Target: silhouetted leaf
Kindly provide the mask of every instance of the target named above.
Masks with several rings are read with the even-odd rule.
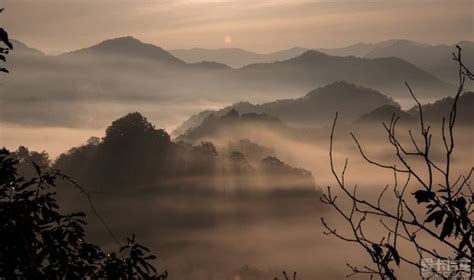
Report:
[[[377,256],[381,257],[383,253],[383,251],[380,246],[376,244],[372,244],[372,247]]]
[[[471,235],[469,234],[465,234],[463,237],[463,238],[458,247],[458,248],[461,252],[465,246],[470,247],[471,241]]]
[[[3,28],[0,28],[0,41],[4,43],[11,49],[13,49],[13,46],[9,39],[8,34]]]
[[[469,226],[470,222],[470,220],[467,214],[465,212],[464,215],[461,216],[461,223],[464,229],[467,230]]]
[[[435,225],[436,227],[442,223],[444,215],[444,211],[440,210],[438,211],[437,211],[428,216],[425,222],[430,223],[434,221],[435,221]]]
[[[434,199],[435,195],[434,193],[429,191],[423,190],[419,190],[414,193],[413,193],[418,203],[427,202],[429,202]]]
[[[391,245],[390,244],[386,244],[386,245],[393,257],[398,267],[400,264],[400,257],[397,250]]]
[[[429,214],[436,209],[436,205],[434,204],[430,204],[426,206],[428,209],[427,213],[425,214]]]
[[[443,228],[440,237],[441,240],[444,240],[445,238],[450,236],[453,230],[454,225],[454,221],[452,217],[449,215],[448,215],[443,226]]]
[[[465,210],[466,203],[467,203],[464,197],[459,197],[458,199],[454,201],[454,205],[459,209],[462,211]]]

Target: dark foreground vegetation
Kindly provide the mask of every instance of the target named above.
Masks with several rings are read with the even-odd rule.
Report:
[[[84,220],[85,216],[83,212],[62,214],[55,193],[56,182],[60,179],[67,179],[73,187],[81,188],[73,180],[55,170],[44,170],[33,162],[37,175],[29,178],[19,177],[17,173],[17,162],[6,149],[1,149],[0,154],[0,231],[2,235],[0,242],[0,274],[7,279],[82,279],[86,278],[97,279],[133,279],[137,278],[150,279],[167,279],[167,272],[159,273],[148,261],[155,259],[148,249],[136,242],[134,235],[126,239],[124,244],[118,252],[108,253],[103,252],[97,245],[85,241]]]
[[[79,188],[84,195],[89,196],[74,180],[56,170],[49,169],[45,170],[32,160],[36,175],[26,178],[18,175],[18,166],[19,162],[7,149],[0,149],[0,278],[5,279],[157,279],[165,280],[169,274],[165,271],[160,274],[149,262],[157,257],[150,254],[148,249],[137,242],[134,235],[126,239],[123,246],[120,241],[116,240],[120,247],[118,252],[105,253],[96,245],[85,241],[85,214],[81,212],[71,213],[61,213],[55,193],[56,184],[58,180],[68,181],[72,186]],[[0,59],[6,63],[6,57],[13,48],[6,31],[0,27],[0,43],[5,44],[0,49]],[[5,67],[0,67],[0,72],[10,73]],[[33,155],[40,159],[44,159],[38,154]]]

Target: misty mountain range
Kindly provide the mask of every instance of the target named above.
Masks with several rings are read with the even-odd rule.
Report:
[[[388,104],[375,109],[372,111],[359,117],[355,122],[358,123],[383,123],[381,122],[389,123],[392,116],[398,117],[400,122],[419,122],[419,110],[417,106],[415,106],[408,110],[402,110],[400,106]],[[425,121],[429,123],[441,123],[443,119],[448,120],[451,110],[453,101],[453,97],[448,97],[435,101],[435,102],[422,105],[423,116]],[[464,92],[459,98],[457,109],[456,121],[458,125],[472,125],[474,122],[474,112],[470,109],[474,107],[474,92]]]
[[[287,59],[281,61],[252,64],[235,69],[219,62],[186,62],[157,46],[144,43],[132,37],[124,37],[104,41],[94,46],[55,56],[47,55],[18,41],[14,41],[15,49],[11,54],[8,63],[11,74],[3,77],[0,100],[5,107],[0,113],[0,121],[24,125],[74,127],[103,127],[107,121],[139,107],[154,119],[174,118],[175,112],[165,107],[160,112],[150,104],[192,104],[197,101],[216,102],[222,104],[246,100],[253,102],[291,98],[337,81],[346,81],[363,87],[376,89],[390,97],[403,98],[410,97],[403,83],[408,81],[419,97],[425,97],[430,100],[450,95],[455,88],[454,84],[447,83],[411,63],[397,57],[367,58],[328,55],[318,51],[297,48],[268,55],[266,59]],[[380,56],[375,51],[409,42],[391,41],[378,44],[357,44],[347,48],[333,50],[333,54],[346,54],[352,50],[357,54],[367,52],[366,56]],[[412,48],[436,48],[413,43]],[[454,50],[446,46],[446,56]],[[107,104],[109,110],[104,110],[101,104]],[[142,104],[147,104],[148,108],[144,110]],[[109,106],[111,101],[118,106]],[[227,57],[227,52],[223,52],[223,57]],[[299,111],[294,118],[298,119]],[[473,45],[467,42],[467,47]]]
[[[311,49],[299,47],[295,47],[270,53],[258,53],[238,48],[206,49],[202,48],[178,49],[169,50],[171,54],[186,62],[191,63],[206,61],[212,61],[225,64],[235,68],[239,68],[250,64],[263,63],[268,63],[286,60],[293,58],[302,54]],[[335,48],[316,48],[315,50],[331,55],[338,56],[349,56],[364,57],[374,49],[391,45],[402,40],[389,40],[378,43],[357,43],[345,47]]]
[[[216,120],[220,120],[220,127],[231,125],[226,121],[231,112],[233,116],[238,113],[244,114],[264,114],[266,120],[272,116],[294,126],[311,126],[316,127],[327,126],[334,117],[335,112],[340,112],[339,119],[347,123],[388,122],[394,113],[404,121],[416,121],[418,117],[417,107],[404,111],[399,104],[391,98],[375,90],[340,81],[322,87],[308,93],[302,97],[294,99],[288,99],[259,104],[253,104],[249,102],[240,102],[216,111],[206,110],[192,116],[176,128],[172,133],[175,137],[180,135],[184,139],[202,139],[195,135],[205,135],[205,132],[216,131]],[[453,98],[448,96],[433,103],[424,104],[423,109],[426,121],[441,122],[443,117],[448,118]],[[458,111],[458,123],[470,124],[474,122],[474,113],[470,110],[474,105],[474,92],[466,92],[460,96]]]
[[[262,63],[269,63],[286,60],[293,58],[302,54],[309,49],[297,47],[266,54],[261,54],[238,48],[216,49],[207,49],[199,48],[170,50],[169,52],[173,55],[188,63],[194,63],[206,61],[213,62],[222,63],[234,68],[240,68],[249,64]]]
[[[147,44],[131,37],[123,37],[104,41],[90,47],[56,56],[50,56],[16,41],[16,46],[7,63],[11,73],[3,78],[2,93],[0,99],[5,108],[0,113],[3,122],[18,124],[77,127],[102,127],[112,118],[131,110],[129,106],[135,104],[152,104],[156,102],[180,102],[190,104],[197,100],[224,103],[230,103],[245,100],[256,102],[263,100],[272,100],[292,97],[336,81],[345,81],[379,90],[392,97],[409,97],[408,93],[403,84],[407,80],[419,96],[433,98],[450,95],[455,86],[442,81],[429,73],[402,59],[393,57],[368,59],[364,58],[331,56],[318,51],[310,50],[290,59],[276,62],[253,64],[237,69],[215,62],[205,62],[187,63],[159,47],[151,44]],[[112,102],[121,105],[112,107],[108,105],[111,110],[103,111],[100,103]],[[84,114],[84,109],[90,116]]]
[[[334,56],[352,56],[364,58],[399,57],[409,62],[434,75],[444,81],[452,83],[456,83],[456,71],[452,71],[457,67],[452,61],[451,53],[456,50],[455,44],[461,46],[465,51],[465,60],[467,65],[474,65],[474,42],[466,41],[462,41],[452,45],[435,45],[405,40],[388,40],[377,43],[358,43],[339,48],[316,48],[315,50]],[[298,56],[309,50],[301,47],[296,47],[267,54],[261,54],[237,48],[221,49],[206,49],[198,48],[170,50],[170,53],[186,62],[190,63],[206,61],[212,61],[228,65],[235,68],[240,68],[249,64],[266,63],[287,60]]]
[[[435,45],[421,44],[405,40],[401,40],[387,45],[378,47],[373,49],[364,56],[368,58],[387,57],[398,57],[416,65],[426,71],[435,75],[444,81],[456,84],[458,80],[458,73],[457,75],[458,65],[452,61],[452,53],[457,51],[455,45]],[[456,43],[463,48],[463,60],[466,65],[470,67],[474,66],[474,42],[466,41]]]
[[[199,125],[210,116],[225,116],[230,110],[235,110],[242,114],[253,113],[267,114],[278,118],[288,123],[295,125],[308,125],[317,126],[324,125],[330,122],[334,116],[334,112],[344,112],[342,119],[350,122],[354,120],[358,117],[375,109],[383,105],[395,105],[399,106],[394,100],[373,89],[361,87],[350,83],[339,81],[314,90],[299,98],[293,99],[286,99],[260,104],[253,104],[249,102],[239,102],[217,111],[213,111],[207,110],[192,116],[173,131],[173,135],[178,135],[183,134],[186,130]]]

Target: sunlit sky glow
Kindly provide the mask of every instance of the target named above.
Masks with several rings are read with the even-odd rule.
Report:
[[[91,45],[108,38],[130,35],[168,49],[199,47],[209,48],[236,47],[265,52],[298,46],[310,48],[342,46],[357,42],[374,42],[388,39],[401,38],[432,43],[454,43],[461,40],[473,40],[473,25],[474,5],[472,1],[457,0],[443,1],[420,0],[414,1],[401,0],[375,1],[348,0],[344,1],[266,0],[261,1],[249,0],[191,0],[161,1],[139,0],[135,1],[111,0],[77,0],[73,1],[47,0],[3,0],[2,5],[7,9],[0,19],[12,36],[44,51],[50,52],[71,50]],[[231,44],[225,39],[227,35],[232,37]]]

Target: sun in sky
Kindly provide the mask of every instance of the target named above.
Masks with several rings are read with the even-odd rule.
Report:
[[[224,38],[224,43],[227,44],[231,44],[232,42],[232,37],[228,35],[227,34]]]

